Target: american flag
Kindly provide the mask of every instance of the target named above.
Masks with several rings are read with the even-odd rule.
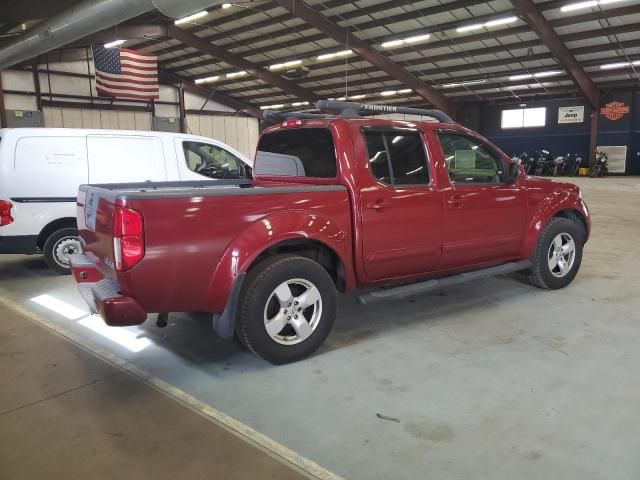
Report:
[[[96,75],[96,89],[99,95],[123,98],[131,98],[144,100],[159,99],[157,56],[153,54],[129,49],[113,48],[105,48],[101,45],[97,45],[92,48]]]

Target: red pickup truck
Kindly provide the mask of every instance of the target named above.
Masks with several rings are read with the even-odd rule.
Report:
[[[211,182],[81,186],[78,198],[78,221],[84,253],[72,259],[73,274],[87,303],[111,326],[140,325],[150,313],[159,313],[159,326],[165,325],[168,312],[212,312],[215,330],[223,337],[236,336],[247,349],[273,363],[285,363],[304,358],[316,350],[330,333],[336,315],[337,293],[370,286],[359,298],[362,303],[414,295],[476,278],[523,270],[537,287],[555,289],[568,285],[576,276],[590,228],[589,213],[577,186],[524,175],[521,167],[480,135],[456,124],[440,112],[319,101],[319,110],[340,111],[341,115],[291,114],[262,133],[256,155],[253,179]],[[430,115],[441,121],[405,121],[360,117],[358,113],[381,109]]]

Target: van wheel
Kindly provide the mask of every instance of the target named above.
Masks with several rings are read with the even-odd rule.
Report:
[[[277,256],[257,265],[250,273],[241,297],[236,327],[236,333],[242,344],[255,354],[274,364],[282,364],[296,361],[311,355],[324,341],[330,332],[335,320],[337,305],[337,293],[332,278],[321,265],[307,258],[296,256]]]
[[[77,229],[71,228],[63,228],[52,233],[46,240],[43,247],[44,256],[47,264],[51,269],[60,274],[67,275],[71,273],[71,269],[70,265],[69,256],[74,254],[78,254],[82,252],[81,244],[79,238],[79,233]]]

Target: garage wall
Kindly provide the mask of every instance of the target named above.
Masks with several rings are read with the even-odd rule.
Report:
[[[578,152],[588,158],[590,130],[590,116],[593,110],[584,99],[545,100],[526,101],[526,107],[547,107],[546,127],[502,130],[501,125],[501,113],[504,109],[519,108],[520,102],[506,103],[498,105],[486,105],[474,106],[480,109],[478,131],[510,155],[546,149],[554,155]],[[598,122],[598,145],[627,145],[627,173],[640,173],[640,93],[629,90],[608,91],[601,100],[601,106],[613,101],[622,102],[630,108],[630,112],[619,119],[612,122],[600,114]],[[585,106],[585,121],[577,124],[558,124],[558,110],[561,106]],[[464,105],[464,112],[475,107],[471,105]]]
[[[258,141],[258,120],[250,117],[222,116],[214,116],[198,114],[188,114],[186,121],[188,133],[214,138],[223,141],[232,146],[248,157],[252,158]]]
[[[111,129],[141,130],[146,131],[151,130],[151,113],[145,112],[118,111],[110,110],[99,110],[76,108],[43,107],[44,125],[50,128],[78,128]]]
[[[81,128],[147,130],[152,130],[152,115],[149,102],[110,100],[98,97],[95,87],[95,80],[89,76],[94,74],[92,62],[85,61],[59,62],[38,66],[42,70],[57,71],[80,75],[76,77],[67,75],[42,72],[38,75],[43,102],[42,110],[45,127],[62,128]],[[258,136],[258,121],[243,114],[237,114],[230,108],[196,95],[185,93],[186,125],[186,132],[222,140],[248,157],[253,157]],[[5,109],[38,111],[34,78],[31,71],[7,70],[1,72]],[[160,98],[154,105],[156,117],[179,117],[178,92],[174,86],[160,85]],[[82,104],[93,103],[95,107],[86,109]],[[191,114],[189,110],[199,112]],[[105,105],[104,109],[98,105]]]

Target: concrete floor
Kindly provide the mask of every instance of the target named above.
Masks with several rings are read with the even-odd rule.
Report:
[[[0,476],[3,480],[34,479],[68,480],[73,479],[209,479],[213,478],[256,479],[256,472],[261,472],[259,478],[301,480],[307,478],[266,453],[249,444],[137,379],[129,372],[95,356],[0,304]]]
[[[638,479],[640,475],[640,380],[640,299],[638,295],[640,255],[640,178],[577,179],[593,214],[593,235],[585,250],[582,268],[575,282],[564,291],[544,292],[509,278],[496,278],[407,301],[366,307],[357,306],[353,295],[341,299],[336,327],[323,348],[312,359],[276,368],[247,354],[238,345],[215,338],[206,319],[185,315],[173,315],[169,328],[157,330],[151,321],[140,327],[121,330],[120,338],[98,328],[70,306],[83,307],[71,280],[48,273],[39,258],[7,257],[0,259],[0,297],[9,298],[79,336],[81,342],[103,348],[165,382],[218,409],[332,471],[349,479],[428,478],[493,479]],[[379,419],[378,413],[398,421]]]

